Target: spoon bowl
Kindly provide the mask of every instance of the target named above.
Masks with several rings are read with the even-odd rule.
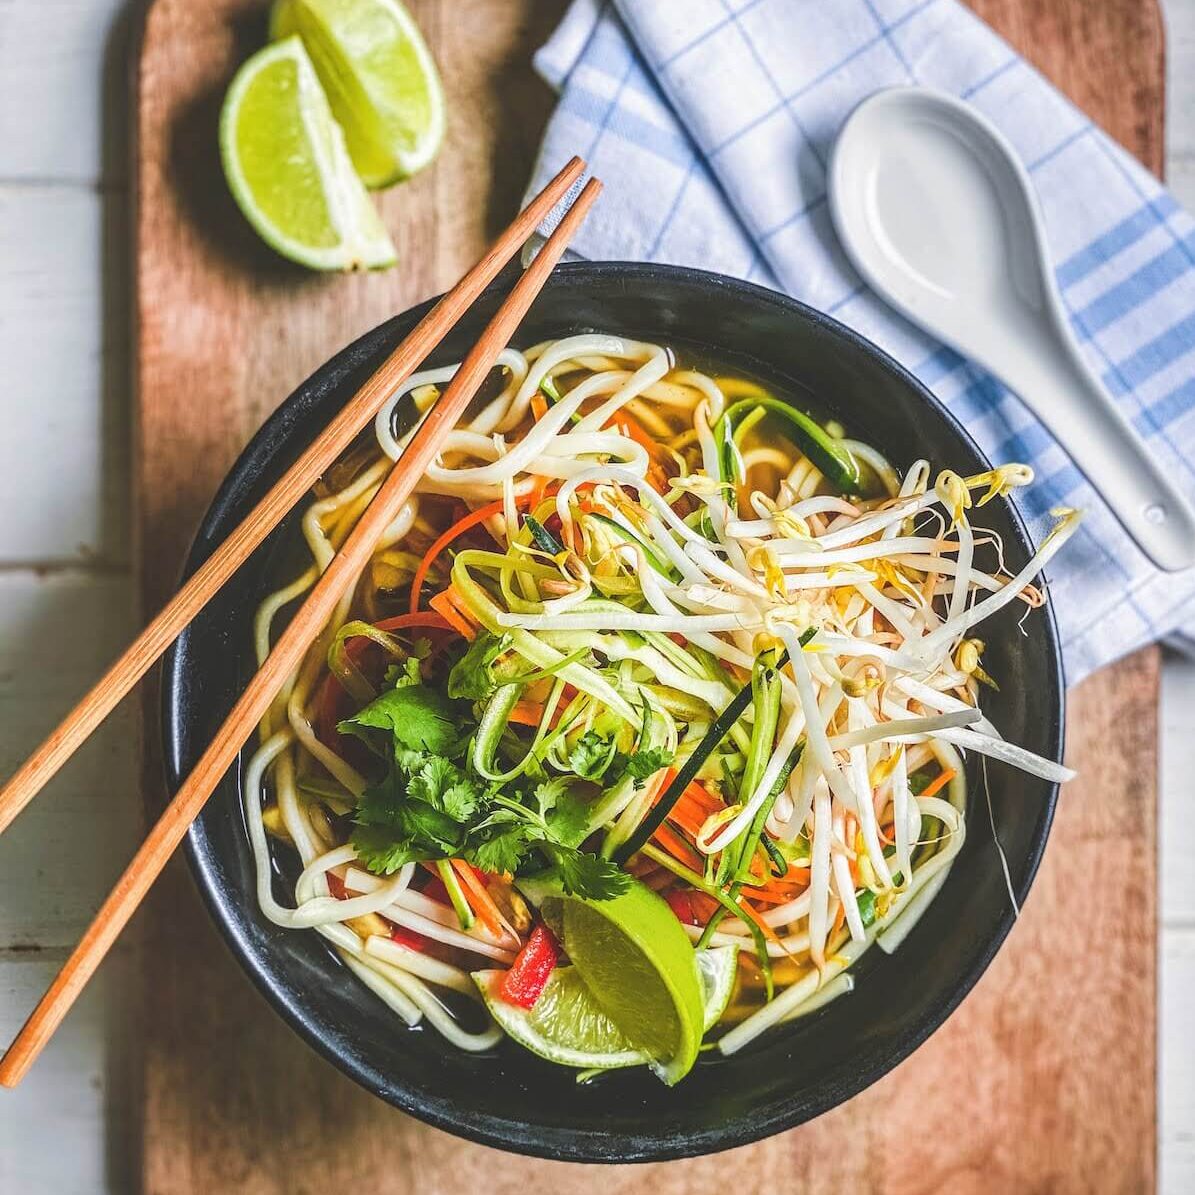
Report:
[[[1176,571],[1195,565],[1195,513],[1150,453],[1083,356],[1070,325],[1054,275],[1039,207],[1030,177],[1004,136],[973,107],[947,94],[920,87],[901,87],[878,92],[857,107],[840,132],[829,168],[829,198],[836,230],[856,268],[874,290],[916,323],[1005,382],[1052,433],[1145,554],[1162,570]]]

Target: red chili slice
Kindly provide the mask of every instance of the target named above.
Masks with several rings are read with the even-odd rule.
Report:
[[[675,888],[665,893],[665,900],[675,915],[683,924],[694,925],[701,924],[695,905],[692,893],[686,889]]]
[[[423,951],[427,943],[427,939],[417,932],[398,925],[392,924],[390,937],[393,942],[414,951]]]
[[[528,1009],[533,1007],[542,993],[560,957],[559,945],[549,930],[542,925],[536,925],[527,942],[520,951],[510,969],[502,978],[499,989],[500,997],[508,1003]]]

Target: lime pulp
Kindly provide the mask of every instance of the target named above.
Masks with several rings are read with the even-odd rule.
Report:
[[[241,210],[263,239],[282,255],[317,270],[375,268],[394,263],[394,248],[349,158],[341,130],[334,120],[311,62],[298,38],[289,38],[258,52],[242,66],[229,88],[221,114],[220,135],[221,156],[230,188]]]
[[[277,38],[300,35],[325,91],[334,116],[344,130],[348,152],[359,176],[371,188],[383,187],[415,173],[433,159],[442,141],[445,123],[445,105],[438,72],[418,28],[399,0],[276,0],[271,13],[271,36]]]

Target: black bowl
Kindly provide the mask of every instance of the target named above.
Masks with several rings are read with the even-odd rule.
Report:
[[[186,849],[199,886],[234,953],[273,1006],[320,1052],[367,1089],[417,1118],[481,1143],[556,1159],[618,1163],[685,1157],[738,1146],[802,1123],[853,1096],[904,1059],[945,1020],[983,973],[1012,925],[1013,913],[986,812],[970,819],[968,838],[944,890],[895,955],[867,952],[855,992],[801,1022],[779,1029],[730,1059],[706,1056],[677,1088],[667,1089],[646,1071],[617,1073],[579,1089],[570,1071],[542,1062],[510,1042],[479,1056],[452,1050],[431,1029],[407,1029],[345,969],[315,933],[280,930],[259,915],[241,803],[241,760],[224,780],[190,833]],[[591,328],[660,341],[706,354],[771,382],[780,393],[808,394],[810,405],[882,448],[899,467],[923,456],[966,475],[989,466],[965,431],[918,381],[875,346],[823,314],[762,288],[699,271],[620,262],[560,266],[515,338],[522,345]],[[165,665],[163,712],[166,766],[172,791],[188,772],[252,671],[251,616],[295,530],[282,527],[182,637]],[[375,328],[323,366],[272,415],[234,466],[204,519],[186,568],[193,571],[426,310],[426,305]],[[1012,608],[985,626],[985,666],[1002,681],[1001,692],[985,694],[985,709],[1008,738],[1053,760],[1062,758],[1063,683],[1054,617],[1048,607],[1030,614],[1020,635]],[[996,764],[988,768],[992,808],[1018,900],[1024,901],[1044,847],[1055,805],[1056,786]],[[499,285],[485,295],[435,354],[438,364],[460,359],[506,292]],[[1008,566],[1015,572],[1031,552],[1025,529],[1010,504],[1001,500],[986,507],[984,523],[1003,535]]]

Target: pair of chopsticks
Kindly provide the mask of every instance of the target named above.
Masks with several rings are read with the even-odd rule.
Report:
[[[375,543],[405,503],[536,298],[602,187],[591,178],[511,291],[409,443],[358,522],[307,597],[124,872],[74,950],[0,1062],[0,1086],[15,1087],[37,1057],[150,888],[220,780],[369,559]],[[0,833],[20,812],[374,417],[395,388],[414,372],[584,172],[584,163],[576,156],[517,217],[480,261],[441,299],[208,560],[197,571],[0,792]]]

